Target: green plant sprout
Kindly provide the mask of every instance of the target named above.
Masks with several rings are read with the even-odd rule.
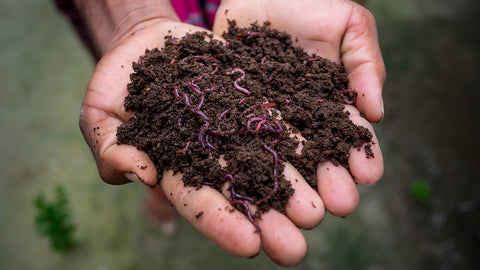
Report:
[[[58,184],[55,189],[56,200],[51,202],[47,201],[43,193],[41,193],[34,199],[34,205],[37,211],[34,222],[37,232],[41,235],[47,237],[53,250],[60,253],[63,253],[74,248],[77,244],[75,239],[72,237],[75,230],[75,226],[71,220],[69,204],[66,194],[65,189],[62,185]]]
[[[431,190],[429,184],[424,180],[420,179],[414,181],[410,183],[410,192],[414,199],[419,202],[424,203],[425,203],[430,199],[431,195]]]

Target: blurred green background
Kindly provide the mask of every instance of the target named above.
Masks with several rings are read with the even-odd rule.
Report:
[[[164,236],[149,223],[142,212],[143,188],[138,185],[110,186],[100,181],[94,162],[77,126],[78,114],[84,90],[94,66],[89,55],[66,20],[56,10],[51,1],[26,0],[22,1],[5,0],[0,3],[0,128],[0,263],[2,269],[226,269],[279,269],[263,255],[251,260],[235,258],[214,246],[183,220],[174,236]],[[479,216],[480,188],[477,134],[479,130],[476,123],[480,115],[477,105],[480,95],[477,79],[480,74],[479,4],[474,0],[368,0],[367,7],[376,15],[380,41],[388,73],[384,94],[386,113],[385,121],[375,127],[383,149],[386,168],[384,179],[373,187],[360,187],[361,201],[357,210],[345,220],[329,215],[315,230],[305,232],[309,247],[308,257],[294,269],[479,269],[478,248],[480,236]],[[76,230],[77,248],[63,255],[54,252],[46,239],[36,233],[34,225],[35,208],[32,201],[41,191],[51,198],[58,182],[63,185],[68,195]]]

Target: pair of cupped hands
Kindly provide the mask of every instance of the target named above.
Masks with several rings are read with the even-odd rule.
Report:
[[[131,66],[147,48],[163,47],[164,36],[183,37],[185,33],[207,30],[180,22],[175,14],[169,17],[142,17],[122,34],[113,38],[101,48],[103,56],[96,67],[88,85],[80,116],[80,126],[83,134],[94,155],[102,179],[109,184],[123,184],[133,181],[150,186],[159,185],[178,212],[207,238],[226,251],[238,257],[253,257],[263,251],[277,264],[288,266],[297,265],[307,254],[307,242],[299,229],[310,229],[319,224],[327,211],[336,216],[346,216],[356,208],[359,198],[356,182],[367,185],[375,184],[383,176],[383,161],[378,142],[374,134],[372,149],[375,157],[367,159],[364,150],[351,149],[348,161],[350,170],[326,162],[318,165],[316,175],[319,190],[312,189],[292,165],[286,164],[284,174],[295,190],[286,208],[286,216],[274,209],[262,214],[262,218],[256,221],[261,229],[261,233],[255,233],[255,226],[238,210],[231,212],[224,209],[233,209],[225,195],[207,186],[197,189],[183,185],[181,173],[174,174],[170,171],[165,171],[160,179],[153,163],[146,154],[129,145],[117,145],[116,129],[133,114],[124,110],[123,102],[128,93],[126,86],[130,82],[129,75],[133,70]],[[277,0],[233,1],[222,1],[216,16],[213,32],[217,39],[228,27],[227,19],[235,19],[239,27],[247,27],[252,23],[269,21],[272,28],[290,33],[298,46],[303,47],[308,53],[323,56],[343,65],[347,71],[351,87],[359,93],[354,106],[346,105],[351,120],[358,125],[366,127],[373,133],[372,122],[380,122],[383,117],[382,89],[385,78],[385,70],[377,39],[375,20],[369,11],[354,2],[346,0],[305,0],[299,1]],[[202,218],[195,218],[202,211]]]

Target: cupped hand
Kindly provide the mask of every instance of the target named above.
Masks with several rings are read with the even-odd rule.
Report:
[[[285,171],[286,178],[291,182],[295,192],[291,198],[287,207],[287,216],[282,216],[273,210],[265,214],[259,224],[262,230],[263,249],[272,260],[282,265],[295,265],[304,258],[307,249],[305,240],[297,228],[312,228],[322,219],[325,209],[337,216],[346,216],[356,208],[360,197],[355,182],[368,185],[376,183],[383,176],[383,160],[378,141],[370,122],[380,122],[383,117],[382,89],[386,74],[378,43],[375,21],[370,12],[354,2],[346,0],[303,0],[299,1],[277,0],[248,0],[244,1],[224,0],[218,10],[213,30],[217,35],[227,31],[228,20],[236,20],[238,27],[246,27],[255,22],[261,24],[267,20],[271,27],[291,34],[297,45],[303,48],[309,53],[328,58],[345,67],[350,81],[350,87],[359,92],[354,106],[346,105],[346,110],[350,112],[350,119],[356,124],[368,128],[373,134],[373,143],[372,148],[375,158],[368,158],[364,151],[358,151],[352,148],[348,160],[350,170],[326,162],[318,165],[316,175],[319,189],[315,191],[306,184],[302,177],[292,166],[288,165]]]
[[[146,153],[138,150],[133,146],[117,143],[116,131],[119,126],[133,115],[125,111],[124,100],[128,94],[127,85],[131,81],[129,76],[133,71],[132,62],[138,61],[140,55],[145,54],[145,49],[162,48],[165,36],[182,37],[188,32],[205,31],[207,30],[183,23],[168,21],[160,21],[139,30],[106,53],[98,63],[89,82],[80,113],[80,127],[86,141],[93,153],[101,178],[107,183],[117,185],[132,182],[136,182],[149,187],[154,187],[159,184],[177,211],[199,231],[220,247],[232,254],[241,257],[253,257],[261,251],[261,241],[259,233],[253,233],[256,229],[243,214],[231,206],[226,197],[219,192],[209,187],[204,187],[200,189],[184,186],[180,172],[174,175],[169,171],[164,172],[163,177],[159,183],[155,166]]]
[[[349,76],[351,87],[359,93],[355,106],[362,112],[370,122],[379,122],[383,117],[383,103],[381,94],[386,74],[377,38],[376,24],[373,16],[368,10],[352,1],[348,0],[301,0],[297,1],[281,0],[247,0],[243,1],[223,0],[217,13],[213,31],[219,35],[228,29],[227,19],[235,19],[239,27],[246,27],[255,22],[262,24],[267,21],[271,23],[271,27],[291,34],[297,45],[303,48],[310,54],[315,54],[329,59],[344,66]]]
[[[147,155],[132,146],[117,144],[116,133],[118,127],[132,115],[123,108],[124,99],[128,93],[126,86],[130,81],[129,75],[132,71],[131,64],[148,48],[163,47],[164,35],[182,36],[187,32],[205,30],[193,26],[176,22],[162,21],[140,30],[107,53],[98,64],[88,85],[80,116],[80,128],[95,157],[101,177],[106,182],[112,184],[123,184],[131,181],[140,183],[151,187],[160,184],[168,198],[180,214],[191,223],[200,232],[223,249],[236,256],[247,257],[255,256],[263,249],[272,260],[281,265],[295,265],[303,259],[307,250],[307,244],[298,228],[313,228],[322,220],[326,209],[335,214],[343,216],[353,211],[358,202],[358,193],[351,175],[361,183],[371,184],[377,181],[383,173],[383,164],[380,150],[377,143],[372,147],[376,159],[366,159],[364,153],[351,150],[350,172],[344,169],[328,163],[319,165],[317,172],[319,191],[313,190],[293,167],[287,164],[285,174],[295,191],[287,206],[285,216],[274,210],[263,214],[262,219],[257,221],[262,233],[253,233],[257,229],[244,215],[231,206],[227,199],[228,194],[222,194],[208,186],[198,189],[184,186],[181,174],[163,173],[163,179],[158,184],[157,173],[154,165]],[[332,57],[330,46],[322,41],[316,42],[313,37],[299,35],[299,44],[311,52],[345,63],[353,85],[354,79],[369,70],[370,63],[352,59],[357,49],[342,45],[344,49],[338,50],[351,55],[352,63],[348,69],[344,55],[340,51],[338,58]],[[294,33],[290,28],[281,28],[280,20],[270,16],[247,17],[240,13],[248,8],[228,6],[234,2],[225,1],[219,14],[225,14],[225,8],[229,9],[228,15],[241,15],[245,22],[270,20],[274,27]],[[360,94],[356,106],[371,119],[375,121],[376,114],[365,110],[360,101],[363,97],[364,103],[368,104],[374,99],[375,91],[358,83],[354,87]],[[370,123],[361,117],[356,108],[350,107],[351,117],[353,122],[367,127],[373,132]],[[221,23],[225,21],[226,16],[218,16],[216,27],[217,33],[221,32]],[[356,71],[354,63],[366,64],[362,71]],[[364,80],[363,85],[373,84]],[[373,58],[372,63],[378,60]]]

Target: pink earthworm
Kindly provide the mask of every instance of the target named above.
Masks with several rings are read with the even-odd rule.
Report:
[[[204,92],[211,92],[219,88],[220,87],[219,85],[215,85],[215,86],[210,87],[212,88],[208,88],[201,90]]]
[[[169,40],[168,38],[168,42],[169,42],[174,45],[179,45],[180,43],[180,41],[174,38],[170,38]]]
[[[242,74],[241,77],[236,80],[235,79],[234,86],[235,88],[242,93],[248,96],[252,95],[251,94],[250,91],[245,88],[241,87],[239,84],[240,81],[244,80],[245,76],[245,72],[244,70],[239,68],[236,68],[231,71],[232,72],[227,72],[227,75],[230,75],[236,73],[240,73]]]
[[[309,58],[307,59],[303,62],[304,67],[305,66],[307,66],[307,64],[315,61],[320,60],[320,58]]]
[[[265,108],[277,106],[277,104],[275,103],[264,103],[260,104],[257,104],[250,107],[243,111],[241,115],[244,115],[258,108],[263,107]]]
[[[174,96],[177,101],[178,101],[180,97],[179,95],[179,91],[178,86],[174,86]]]
[[[267,119],[260,117],[254,117],[252,118],[251,118],[247,121],[246,126],[247,130],[252,133],[256,131],[255,130],[251,128],[252,123],[254,123],[264,121]]]
[[[218,119],[220,120],[221,119],[228,113],[230,112],[230,109],[226,109],[228,110],[223,111],[220,115]]]
[[[247,204],[244,200],[239,199],[235,200],[234,199],[230,199],[230,204],[235,205],[240,204],[245,210],[246,211],[248,220],[254,225],[256,229],[255,232],[261,232],[261,229],[253,218],[253,217],[249,208]]]
[[[249,99],[249,97],[246,97],[242,98],[239,102],[239,104],[241,104],[247,100]]]
[[[144,62],[144,58],[148,55],[146,53],[142,55],[141,55],[138,60],[138,64],[143,63]]]
[[[197,106],[197,110],[201,110],[201,108],[202,108],[205,101],[205,97],[206,96],[202,95],[199,103]]]
[[[210,143],[208,139],[209,137],[210,132],[207,132],[205,136],[205,142],[207,146],[215,151],[219,152],[218,151],[218,147],[217,149],[213,144]]]
[[[188,149],[190,145],[191,142],[189,140],[186,144],[186,146],[182,149],[178,150],[177,153],[185,153]]]
[[[258,201],[257,200],[257,205],[258,205],[266,201],[274,196],[278,190],[278,184],[279,186],[277,174],[278,160],[278,156],[276,151],[271,148],[266,144],[263,145],[264,150],[265,150],[273,156],[273,161],[274,165],[273,174],[274,187],[273,188],[272,193],[266,196],[262,199]]]
[[[261,65],[264,65],[265,61],[270,57],[268,55],[264,56],[261,60]]]
[[[246,201],[254,202],[254,199],[250,197],[241,195],[235,192],[233,185],[233,176],[230,174],[225,174],[224,179],[230,182],[230,191],[231,195],[230,196],[229,201],[233,206],[238,204],[242,205],[242,206],[246,212],[247,217],[250,222],[255,226],[256,230],[256,232],[260,232],[261,230],[260,228],[254,219],[251,212],[249,207]]]
[[[343,97],[345,104],[350,104],[350,105],[355,103],[357,98],[358,93],[355,91],[351,89],[344,89],[342,94],[340,95]]]
[[[265,37],[265,34],[260,32],[248,31],[249,30],[244,30],[240,32],[238,36],[238,40],[240,40],[241,37],[246,36],[263,37]]]

